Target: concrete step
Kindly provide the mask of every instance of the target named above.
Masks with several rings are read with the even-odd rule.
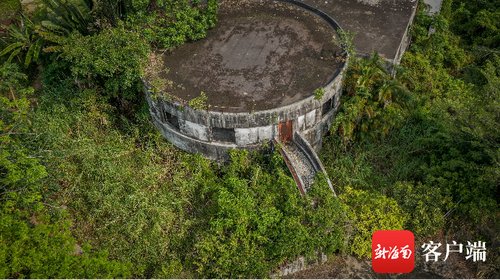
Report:
[[[326,176],[329,187],[335,195],[335,192],[332,184],[328,177],[324,168],[319,158],[308,142],[299,133],[295,133],[292,141],[285,143],[280,143],[279,147],[282,155],[301,193],[305,195],[310,189],[314,183],[314,179],[318,173],[322,173]]]
[[[287,155],[290,162],[294,170],[298,177],[305,193],[309,190],[313,183],[316,173],[311,163],[307,157],[297,145],[295,142],[290,142],[283,145],[283,150]]]

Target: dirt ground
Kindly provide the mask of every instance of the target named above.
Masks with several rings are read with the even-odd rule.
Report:
[[[293,5],[276,1],[222,1],[218,25],[208,35],[206,39],[184,45],[164,55],[164,62],[169,71],[162,77],[174,82],[166,91],[188,102],[203,92],[207,93],[210,110],[220,111],[245,112],[269,109],[291,104],[312,95],[315,89],[324,86],[330,81],[341,64],[341,48],[334,42],[335,32],[323,19]]]
[[[426,263],[421,255],[417,255],[415,269],[412,273],[406,274],[378,274],[372,271],[371,260],[364,260],[356,258],[352,256],[336,256],[324,264],[313,267],[307,270],[302,271],[289,276],[287,278],[308,279],[327,279],[331,278],[342,279],[371,279],[375,278],[390,279],[425,279],[448,278],[460,278],[465,279],[478,278],[473,271],[472,267],[468,267],[467,262],[457,256],[452,256],[446,262],[430,263]]]

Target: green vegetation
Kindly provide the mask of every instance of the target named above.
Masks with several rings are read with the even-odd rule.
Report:
[[[402,107],[407,98],[405,91],[401,84],[387,72],[378,55],[374,55],[372,58],[364,60],[356,59],[351,59],[351,66],[347,72],[347,76],[345,84],[345,96],[342,108],[339,115],[335,119],[333,130],[338,132],[342,139],[346,143],[372,136],[379,137],[388,134],[391,128],[392,128],[405,117],[405,112]]]
[[[196,97],[190,100],[189,99],[188,105],[194,109],[203,110],[204,110],[208,109],[208,103],[207,105],[208,97],[206,93],[202,91],[199,96]]]
[[[323,97],[325,93],[325,89],[323,88],[317,88],[314,92],[314,98],[317,100],[321,100]]]
[[[387,230],[394,229],[403,229],[406,218],[403,212],[400,208],[395,200],[379,194],[361,190],[356,190],[348,186],[344,191],[340,198],[345,203],[348,205],[347,212],[349,222],[351,226],[351,231],[350,245],[347,251],[361,257],[371,257],[371,239],[374,231],[383,229]]]
[[[367,59],[351,59],[341,108],[320,155],[340,197],[333,196],[321,177],[306,197],[301,197],[280,155],[269,150],[260,153],[232,152],[229,163],[219,164],[178,150],[165,141],[151,124],[140,81],[152,50],[173,48],[187,41],[202,38],[216,22],[217,1],[132,0],[124,1],[75,1],[71,12],[60,10],[60,0],[49,11],[38,11],[29,25],[11,27],[8,38],[0,46],[5,54],[0,62],[0,261],[0,278],[15,278],[211,277],[220,278],[266,277],[280,265],[301,255],[311,259],[320,251],[327,254],[349,254],[361,257],[369,256],[371,234],[378,229],[411,229],[418,238],[427,238],[438,232],[459,232],[466,238],[491,242],[498,239],[498,154],[499,108],[498,4],[460,0],[445,1],[442,14],[432,18],[419,12],[413,31],[413,43],[395,77],[388,74],[377,56]],[[479,275],[486,277],[498,275],[495,266],[483,266]],[[206,105],[206,95],[202,93],[190,106]],[[496,251],[488,251],[488,258],[495,261]],[[427,32],[432,24],[436,32]]]
[[[380,65],[379,59],[375,56],[368,60],[352,60],[347,77],[341,110],[336,118],[332,136],[328,137],[321,155],[331,177],[335,179],[340,193],[349,193],[354,189],[366,192],[372,197],[385,197],[397,202],[400,212],[394,208],[395,214],[407,217],[397,219],[405,222],[403,227],[411,230],[419,237],[431,236],[441,230],[459,234],[464,238],[482,238],[492,241],[499,238],[494,228],[498,226],[498,177],[499,159],[498,149],[499,137],[499,72],[500,60],[497,49],[488,43],[495,38],[481,37],[480,33],[468,33],[462,30],[463,24],[471,23],[462,16],[476,10],[487,10],[493,13],[482,21],[493,21],[494,11],[498,12],[498,5],[494,6],[485,2],[445,1],[442,13],[434,18],[421,13],[417,17],[413,32],[413,44],[404,57],[396,78],[392,78]],[[494,275],[495,269],[488,268],[483,271],[485,277]],[[362,220],[359,229],[367,225],[372,230],[378,227]],[[363,196],[345,201],[355,205]],[[364,209],[350,206],[359,216]],[[434,27],[435,32],[429,34],[430,25]],[[359,255],[363,255],[363,251],[352,251]],[[482,228],[481,233],[476,232],[475,228]]]
[[[4,0],[0,2],[0,19],[9,19],[14,17],[17,12],[21,10],[21,5],[20,0]]]
[[[79,91],[71,85],[71,79],[49,82],[34,119],[37,139],[32,145],[42,147],[48,175],[44,183],[55,195],[48,198],[51,204],[64,206],[71,210],[77,239],[86,240],[90,237],[92,245],[97,248],[107,248],[112,259],[134,263],[134,275],[152,277],[211,276],[227,277],[264,276],[284,261],[299,255],[313,255],[316,247],[331,253],[341,248],[343,237],[340,211],[330,211],[341,207],[340,203],[327,194],[328,188],[317,187],[317,209],[312,209],[310,201],[301,198],[279,154],[255,157],[245,152],[233,153],[231,164],[221,167],[200,157],[184,154],[167,144],[149,122],[146,108],[137,113],[135,120],[113,119],[113,108],[105,104],[102,97],[94,90]],[[328,224],[320,224],[325,219],[332,221]]]
[[[16,58],[18,62],[23,63],[26,68],[33,62],[38,62],[38,58],[40,54],[42,46],[42,39],[34,33],[35,26],[29,18],[22,16],[21,19],[21,26],[10,25],[8,29],[9,39],[9,44],[0,52],[0,56],[7,56],[8,54],[7,62],[10,63]]]
[[[134,98],[138,90],[141,86],[137,77],[143,76],[149,52],[149,47],[145,41],[141,39],[140,35],[134,32],[128,31],[122,26],[106,29],[96,35],[88,36],[84,36],[78,33],[74,33],[67,37],[61,48],[61,57],[70,65],[72,76],[80,82],[90,86],[102,86],[106,94],[112,96],[116,96],[120,95],[125,98]]]
[[[208,109],[208,107],[207,100],[208,102],[208,97],[205,92],[202,91],[199,96],[196,97],[190,100],[188,103],[189,106],[195,109],[204,110]]]
[[[81,24],[68,25],[50,18],[41,25],[33,20],[37,31],[29,34],[43,42],[38,62],[43,70],[38,74],[44,89],[35,94],[30,90],[36,105],[11,94],[7,88],[2,92],[7,113],[12,106],[23,107],[23,113],[5,120],[5,133],[25,122],[25,131],[12,134],[18,140],[2,162],[2,178],[36,181],[37,189],[24,189],[23,198],[35,197],[40,209],[28,208],[21,217],[16,213],[25,207],[20,201],[5,202],[11,212],[6,212],[2,229],[3,255],[8,268],[3,275],[8,277],[229,277],[266,276],[283,262],[293,260],[300,255],[311,257],[319,250],[330,254],[344,249],[342,204],[330,195],[325,185],[318,186],[308,199],[301,198],[279,154],[251,155],[245,152],[234,153],[230,164],[220,166],[198,156],[184,154],[167,143],[151,125],[146,104],[142,98],[140,78],[144,72],[151,46],[171,47],[203,36],[206,28],[214,24],[213,14],[189,5],[159,1],[155,4],[166,13],[174,13],[177,26],[173,29],[163,30],[160,24],[170,25],[147,10],[143,13],[134,13],[126,20],[102,29],[83,29]],[[191,106],[206,106],[206,93],[190,102]],[[204,16],[205,24],[196,28],[190,21]],[[5,64],[5,73],[18,73],[13,64]],[[34,254],[26,247],[37,243],[41,254]],[[64,15],[55,5],[49,16]],[[163,31],[162,37],[148,37],[143,34]],[[22,61],[27,52],[22,48],[18,53]],[[55,32],[62,26],[71,32]],[[72,11],[67,17],[85,13]],[[35,230],[43,224],[43,232]],[[30,72],[37,61],[32,60]],[[151,30],[142,28],[147,23]]]
[[[0,69],[0,77],[2,81],[0,89],[0,143],[2,148],[0,152],[0,183],[2,187],[0,213],[0,261],[3,265],[0,269],[0,278],[37,278],[86,277],[90,278],[99,277],[125,277],[130,276],[130,266],[125,262],[108,261],[106,251],[94,252],[87,244],[80,247],[70,231],[71,220],[60,207],[49,204],[43,197],[47,190],[43,180],[50,174],[41,162],[39,157],[33,156],[33,151],[25,147],[33,133],[29,115],[30,103],[28,99],[32,97],[33,89],[25,85],[26,76],[20,72],[16,65],[5,63]]]

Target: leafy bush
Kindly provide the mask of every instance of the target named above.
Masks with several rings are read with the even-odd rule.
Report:
[[[129,18],[128,25],[133,29],[140,33],[154,46],[161,49],[170,49],[178,46],[188,41],[198,40],[204,38],[208,29],[214,27],[217,20],[217,8],[218,4],[216,0],[208,0],[205,7],[200,4],[192,4],[197,1],[184,1],[157,1],[155,5],[157,9],[152,13],[139,13]],[[142,1],[138,6],[143,8],[149,5]]]
[[[106,252],[92,253],[90,246],[84,246],[81,250],[69,232],[70,224],[66,221],[52,222],[50,216],[44,213],[43,209],[30,213],[3,209],[0,218],[0,260],[4,265],[0,269],[0,277],[5,278],[99,278],[130,277],[130,266],[114,261],[109,261]]]
[[[452,18],[451,25],[452,29],[470,44],[484,46],[490,48],[498,48],[500,45],[500,37],[499,33],[500,27],[500,23],[498,19],[500,16],[500,4],[496,1],[472,1],[457,0],[453,1],[449,1],[451,18]]]
[[[106,93],[112,96],[121,96],[127,98],[131,98],[135,96],[136,91],[130,92],[130,89],[135,89],[140,88],[140,78],[143,74],[144,69],[146,65],[149,52],[149,48],[145,41],[137,33],[126,30],[122,25],[121,27],[107,29],[98,34],[90,36],[83,36],[77,33],[72,33],[67,39],[62,48],[61,57],[70,63],[73,76],[82,82],[91,85],[98,85],[102,84],[106,90]]]
[[[317,100],[321,100],[325,93],[325,89],[323,88],[317,88],[314,92],[314,98]]]
[[[0,85],[0,143],[2,148],[0,151],[0,184],[4,186],[1,190],[2,197],[7,200],[0,200],[3,207],[9,208],[18,205],[25,206],[39,200],[39,192],[37,182],[46,175],[46,170],[39,162],[39,160],[31,156],[29,151],[24,146],[22,141],[24,136],[30,132],[29,112],[30,106],[29,98],[31,98],[33,93],[33,89],[25,85],[27,76],[20,72],[18,67],[14,64],[7,63],[0,66],[0,78],[2,82]]]
[[[294,182],[286,172],[279,154],[273,154],[270,162],[250,158],[247,152],[233,152],[230,165],[226,166],[218,184],[213,186],[206,192],[208,203],[205,210],[210,218],[206,223],[205,229],[200,231],[192,250],[192,261],[199,275],[207,277],[265,277],[275,268],[286,261],[293,261],[298,255],[315,256],[318,250],[330,254],[343,248],[343,208],[338,200],[334,197],[326,184],[318,185],[308,199],[301,198]]]
[[[341,100],[343,104],[333,124],[332,130],[339,133],[346,144],[358,138],[362,138],[387,135],[391,129],[396,127],[404,117],[405,113],[404,107],[407,96],[404,89],[398,81],[392,78],[384,68],[380,59],[376,54],[368,60],[352,58],[346,77],[345,86],[345,93]]]
[[[11,64],[3,64],[0,68],[0,78],[2,82],[0,89],[0,147],[0,183],[2,187],[0,193],[0,260],[2,264],[0,271],[0,278],[79,278],[126,277],[130,276],[129,267],[126,263],[109,261],[105,252],[95,253],[87,245],[83,245],[83,251],[77,250],[78,246],[70,231],[70,224],[63,210],[57,207],[52,211],[57,213],[52,217],[46,206],[54,207],[42,200],[46,190],[42,182],[48,175],[47,169],[41,163],[35,153],[26,147],[29,139],[33,133],[28,112],[30,106],[28,99],[33,89],[26,87],[24,83],[26,76],[18,72],[18,68]]]
[[[72,1],[62,0],[43,0],[44,8],[45,8],[43,20],[40,22],[41,26],[57,34],[66,36],[74,32],[84,35],[88,35],[92,33],[93,25],[93,19],[91,14],[93,11],[93,0],[87,0]]]
[[[347,187],[340,198],[348,207],[348,218],[350,222],[350,229],[348,229],[349,238],[348,241],[348,252],[352,253],[360,257],[371,257],[371,241],[373,233],[377,230],[393,230],[402,229],[407,219],[405,214],[394,199],[378,194],[355,189]]]
[[[208,108],[208,103],[207,105],[208,97],[205,92],[202,91],[199,96],[194,98],[189,101],[188,105],[194,109],[203,110],[209,109]]]
[[[21,24],[18,26],[14,24],[10,25],[7,31],[9,36],[7,40],[7,44],[4,49],[0,52],[0,56],[7,56],[8,54],[7,61],[8,63],[12,62],[15,58],[27,68],[32,62],[37,62],[41,52],[43,40],[35,33],[35,24],[28,18],[21,16]]]
[[[397,182],[392,189],[392,194],[400,206],[408,216],[408,218],[405,224],[405,229],[412,230],[415,235],[420,237],[425,236],[429,236],[433,234],[438,230],[443,228],[444,224],[444,214],[442,210],[447,203],[446,199],[441,193],[440,189],[436,187],[427,186],[420,184],[415,185],[407,182]]]

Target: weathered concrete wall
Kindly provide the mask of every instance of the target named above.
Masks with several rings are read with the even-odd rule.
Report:
[[[308,260],[302,256],[298,257],[295,261],[281,265],[276,272],[270,275],[271,278],[278,278],[286,276],[291,275],[298,272],[303,271],[317,265],[326,263],[328,261],[328,257],[322,253],[317,253],[317,257],[312,260]]]
[[[158,111],[166,112],[179,118],[188,121],[208,127],[233,128],[258,127],[273,125],[280,121],[296,119],[300,116],[308,114],[317,109],[321,109],[322,105],[331,98],[338,95],[340,91],[343,77],[342,73],[345,68],[345,63],[340,72],[325,88],[325,93],[321,100],[317,100],[312,96],[287,106],[266,110],[253,112],[235,113],[205,110],[198,110],[174,101],[170,101],[161,97],[161,95],[156,96],[148,91],[148,96],[153,100],[155,100],[154,105]]]
[[[319,101],[313,96],[288,106],[262,111],[250,113],[227,113],[204,110],[198,110],[157,97],[152,93],[146,90],[151,113],[155,124],[166,138],[179,148],[194,153],[199,152],[210,158],[222,160],[230,149],[237,148],[254,148],[263,142],[270,141],[278,136],[278,126],[280,122],[292,120],[294,125],[294,131],[303,132],[306,138],[314,148],[319,148],[321,144],[321,139],[324,131],[331,123],[336,107],[330,108],[327,114],[323,115],[323,105],[332,100],[337,104],[341,94],[341,86],[343,78],[343,71],[325,87],[325,94]],[[216,141],[212,132],[213,128],[234,130],[235,143]],[[175,127],[168,119],[167,114],[176,118],[179,127]]]
[[[441,9],[443,0],[424,0],[424,3],[429,6],[428,7],[427,13],[430,15],[434,15],[439,13]]]
[[[392,65],[399,65],[399,62],[400,63],[404,53],[407,49],[411,42],[410,29],[415,17],[417,9],[416,6],[415,7],[412,11],[411,15],[400,43],[396,54],[393,60],[394,61],[391,61]]]

